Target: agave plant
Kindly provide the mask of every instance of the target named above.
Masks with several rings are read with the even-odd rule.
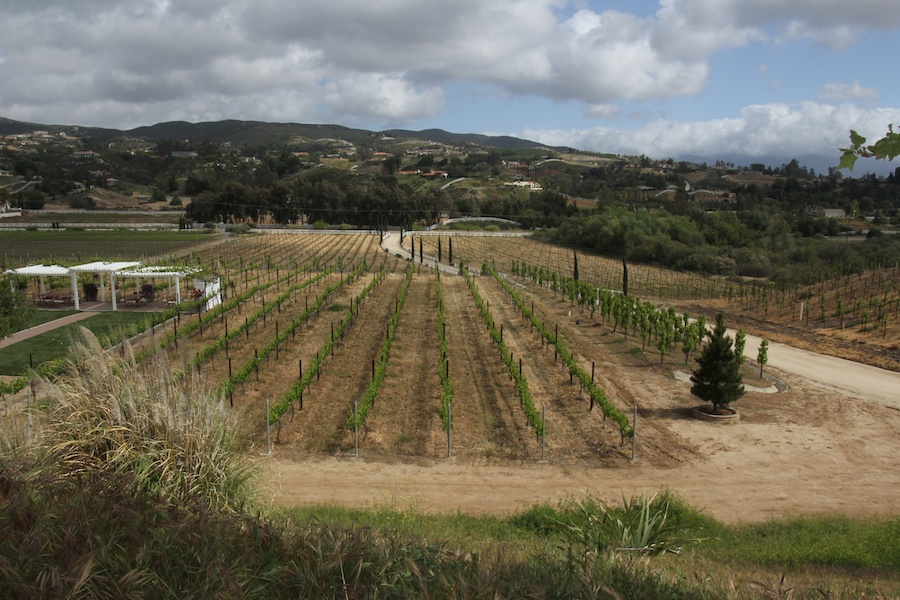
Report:
[[[647,497],[643,495],[630,498],[623,497],[622,507],[613,507],[590,496],[575,502],[575,514],[571,522],[565,524],[576,544],[591,553],[602,554],[613,552],[632,552],[642,554],[680,553],[683,545],[697,540],[680,536],[681,525],[669,515],[671,499],[667,493]]]

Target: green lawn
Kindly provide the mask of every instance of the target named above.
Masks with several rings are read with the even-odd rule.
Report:
[[[30,361],[35,368],[44,363],[65,356],[71,343],[72,335],[79,327],[85,327],[96,334],[107,334],[124,326],[140,321],[146,317],[145,313],[123,312],[106,312],[96,314],[76,323],[64,326],[17,343],[0,350],[0,375],[20,376],[29,366]],[[56,318],[75,311],[35,311],[45,322],[52,319],[46,317],[45,313],[55,313]]]

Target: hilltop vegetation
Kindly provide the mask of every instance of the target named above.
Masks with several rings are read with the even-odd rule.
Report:
[[[769,278],[779,283],[812,281],[823,272],[849,273],[900,261],[900,238],[891,235],[900,223],[900,171],[882,179],[869,175],[846,179],[835,169],[820,175],[794,161],[774,168],[759,164],[741,167],[721,162],[713,166],[538,147],[531,142],[438,132],[369,132],[336,126],[225,121],[217,123],[166,123],[125,132],[54,129],[8,137],[0,165],[10,175],[0,178],[0,200],[31,209],[60,204],[89,209],[111,203],[96,190],[109,190],[136,201],[131,206],[147,205],[185,212],[186,218],[199,222],[353,225],[377,229],[435,224],[444,216],[501,216],[518,221],[524,228],[550,230],[553,241],[618,257],[702,273]],[[836,243],[854,236],[858,244]]]

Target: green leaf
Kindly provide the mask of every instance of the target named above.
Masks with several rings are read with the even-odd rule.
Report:
[[[838,168],[841,169],[848,169],[852,171],[858,158],[856,154],[851,150],[847,149],[843,149],[843,154],[842,154]]]
[[[858,148],[866,143],[866,138],[858,134],[855,130],[851,130],[850,135],[851,143],[854,148]]]
[[[900,155],[900,134],[897,134],[890,132],[883,138],[875,143],[871,148],[874,152],[876,158],[891,160],[898,155]]]

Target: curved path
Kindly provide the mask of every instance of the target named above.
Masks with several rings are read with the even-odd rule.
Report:
[[[0,349],[7,347],[19,342],[36,336],[51,330],[94,316],[97,312],[80,312],[74,314],[65,316],[24,330],[19,331],[1,340],[0,341]]]
[[[781,370],[801,377],[811,382],[817,383],[849,396],[879,403],[900,410],[900,372],[883,369],[770,341],[768,351],[768,364]],[[745,354],[753,360],[762,339],[748,333]],[[730,335],[734,336],[736,332],[730,331]]]

